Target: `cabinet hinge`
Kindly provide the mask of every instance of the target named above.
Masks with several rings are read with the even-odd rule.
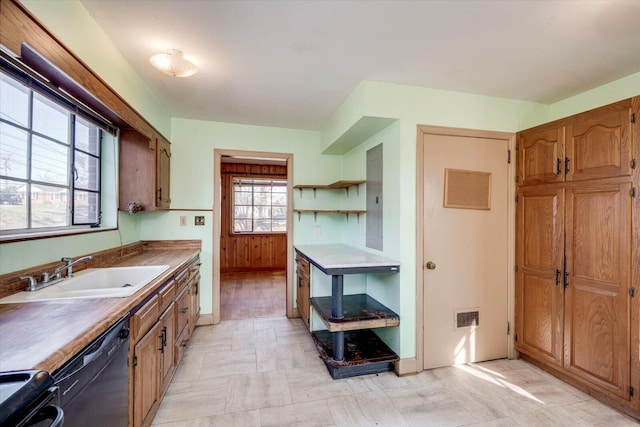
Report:
[[[636,167],[636,159],[632,159],[630,162],[630,165],[631,169],[635,169]]]
[[[634,187],[632,187],[630,191],[630,194],[632,198],[635,198],[636,196],[636,188]]]
[[[514,336],[514,340],[517,342],[518,341],[518,337],[517,332]]]
[[[519,198],[517,194],[515,197],[515,202],[518,203],[519,202]]]
[[[519,181],[519,176],[516,175],[515,180],[516,183],[520,182]]]
[[[636,288],[632,287],[629,289],[629,293],[630,297],[635,297],[635,289]]]
[[[515,269],[514,267],[515,272],[518,272],[518,265],[515,265]]]
[[[515,149],[518,150],[519,150],[519,143],[516,143]]]
[[[508,164],[512,163],[511,162],[511,150],[508,150]]]
[[[135,367],[137,366],[137,362],[138,362],[137,356],[134,355],[132,358],[132,366]]]
[[[510,335],[510,322],[507,322],[507,335]]]
[[[635,387],[631,386],[629,388],[629,394],[630,396],[634,396],[634,388]]]
[[[634,113],[632,113],[630,117],[630,122],[632,123],[636,123],[636,114]]]

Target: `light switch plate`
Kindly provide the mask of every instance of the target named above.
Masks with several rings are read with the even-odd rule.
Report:
[[[180,216],[180,226],[187,226],[187,217],[185,216]]]
[[[197,226],[203,226],[205,225],[205,221],[204,216],[195,216],[195,219],[194,224]]]

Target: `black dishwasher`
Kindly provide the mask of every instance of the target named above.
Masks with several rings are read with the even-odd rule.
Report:
[[[55,384],[59,387],[60,405],[64,412],[64,427],[83,426],[104,426],[115,427],[128,425],[128,370],[129,314],[119,321],[86,347],[69,362],[53,374]]]

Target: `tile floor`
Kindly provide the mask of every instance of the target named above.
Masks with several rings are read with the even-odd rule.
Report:
[[[243,426],[434,426],[635,426],[635,422],[546,373],[522,361],[501,360],[432,370],[401,378],[392,373],[333,380],[318,356],[310,336],[299,319],[291,320],[281,317],[224,321],[218,325],[197,328],[154,421],[154,425],[160,427]]]

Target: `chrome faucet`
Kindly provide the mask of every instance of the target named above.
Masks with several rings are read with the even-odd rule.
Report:
[[[62,258],[60,261],[68,263],[64,266],[58,267],[54,272],[54,276],[57,277],[65,270],[67,270],[67,278],[73,276],[72,271],[72,267],[76,264],[82,261],[91,260],[93,256],[86,256],[73,260],[72,258],[66,257]]]
[[[62,273],[67,269],[67,278],[72,277],[72,267],[79,262],[92,259],[92,256],[85,256],[74,260],[66,257],[60,260],[66,264],[55,269],[53,273],[51,274],[47,272],[42,273],[42,281],[38,282],[36,278],[32,276],[20,276],[20,279],[29,281],[29,285],[27,286],[26,291],[36,291],[52,285],[64,280]]]

